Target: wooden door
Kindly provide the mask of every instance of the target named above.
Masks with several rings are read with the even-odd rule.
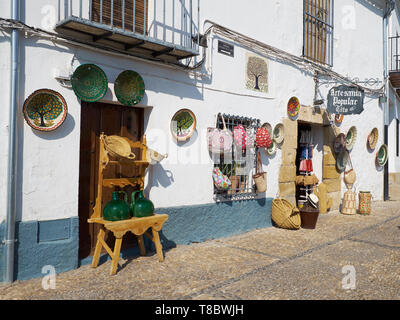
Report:
[[[96,243],[96,239],[99,229],[99,224],[89,224],[87,220],[93,212],[97,191],[98,160],[99,154],[99,137],[102,132],[107,135],[117,135],[126,137],[133,141],[141,140],[143,133],[143,109],[98,103],[86,103],[82,102],[81,113],[80,167],[79,192],[79,258],[84,258],[93,254]],[[104,172],[104,178],[121,177],[131,177],[138,173],[132,166],[113,165],[109,165]],[[136,244],[136,240],[131,234],[124,236],[123,249]],[[103,188],[103,207],[111,198],[111,194],[114,189],[107,188]],[[110,234],[107,240],[108,245],[113,246],[114,237]],[[134,188],[127,187],[122,190],[126,191],[129,197]],[[137,154],[137,158],[142,156]]]

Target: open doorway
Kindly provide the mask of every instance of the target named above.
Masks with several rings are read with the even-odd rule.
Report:
[[[81,111],[80,163],[79,176],[79,203],[78,207],[79,215],[79,260],[93,255],[100,226],[95,223],[88,223],[87,220],[91,215],[96,201],[99,148],[99,137],[102,132],[106,135],[117,135],[126,137],[133,141],[142,139],[144,128],[144,112],[142,108],[127,107],[116,105],[100,103],[88,103],[82,102]],[[116,165],[108,167],[104,172],[104,177],[123,177],[132,175],[129,168],[126,168],[121,165]],[[123,242],[123,249],[136,244],[136,237],[129,233],[125,236],[130,238]],[[111,199],[112,189],[108,188],[103,188],[103,199],[102,207]],[[107,240],[108,245],[113,247],[114,243],[114,236],[110,233]],[[130,194],[135,188],[126,186],[123,190]]]

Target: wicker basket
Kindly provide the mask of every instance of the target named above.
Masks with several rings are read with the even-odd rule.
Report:
[[[272,208],[271,217],[273,221],[278,227],[286,229],[300,229],[301,223],[301,219],[300,215],[299,210],[295,207],[288,201],[284,199],[278,199],[273,200],[272,204]]]

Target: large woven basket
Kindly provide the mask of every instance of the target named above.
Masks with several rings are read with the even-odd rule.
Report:
[[[301,219],[300,214],[298,209],[292,205],[288,200],[278,198],[273,200],[272,205],[271,217],[273,221],[278,227],[286,229],[300,229],[301,223]]]

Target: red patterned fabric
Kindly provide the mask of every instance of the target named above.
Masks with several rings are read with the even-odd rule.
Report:
[[[247,145],[248,147],[249,142],[247,136],[246,129],[240,124],[234,127],[234,132],[233,134],[235,145],[240,148],[246,148]]]
[[[267,129],[260,127],[262,128],[258,128],[256,134],[256,146],[260,148],[268,148],[270,147],[272,143],[269,133]]]

